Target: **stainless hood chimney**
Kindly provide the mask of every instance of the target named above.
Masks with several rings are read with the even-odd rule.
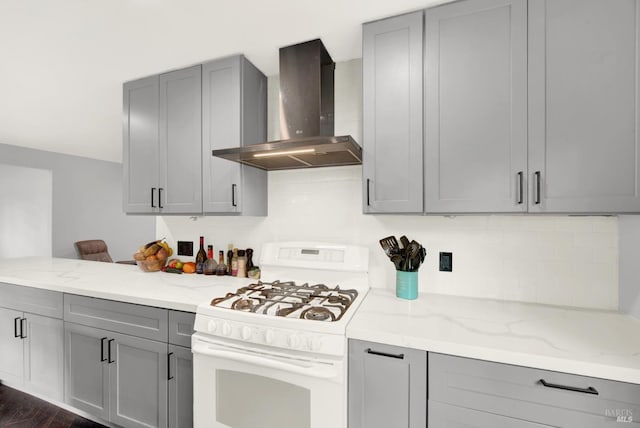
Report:
[[[279,103],[281,140],[232,149],[213,150],[212,155],[263,169],[274,170],[313,167],[361,164],[362,148],[349,136],[334,136],[334,74],[335,64],[320,39],[280,48],[280,96]]]

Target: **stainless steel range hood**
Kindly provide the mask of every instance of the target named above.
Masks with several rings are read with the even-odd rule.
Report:
[[[280,130],[281,140],[231,149],[213,150],[212,155],[267,170],[273,170],[361,164],[362,148],[349,136],[334,136],[334,73],[335,65],[320,39],[307,42],[280,49]]]

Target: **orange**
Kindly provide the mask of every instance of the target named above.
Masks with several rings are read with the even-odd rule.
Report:
[[[183,264],[182,269],[184,273],[195,273],[196,269],[196,264],[193,262],[188,262]]]

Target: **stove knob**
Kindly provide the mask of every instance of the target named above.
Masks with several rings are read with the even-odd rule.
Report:
[[[270,344],[272,344],[273,343],[275,338],[275,334],[273,330],[269,329],[265,331],[265,343]]]
[[[217,328],[217,324],[216,321],[212,320],[209,320],[208,325],[208,332],[213,333],[215,332]]]
[[[232,333],[232,329],[231,325],[225,322],[222,326],[222,333],[224,336],[228,336]]]
[[[294,335],[289,336],[288,340],[289,346],[293,348],[297,348],[301,345],[301,341],[299,336],[294,334]]]
[[[311,337],[313,338],[310,338],[308,343],[310,351],[318,351],[321,347],[321,342],[320,338],[316,337]]]
[[[245,340],[247,340],[251,338],[252,334],[251,328],[247,326],[244,326],[242,329],[242,338]]]

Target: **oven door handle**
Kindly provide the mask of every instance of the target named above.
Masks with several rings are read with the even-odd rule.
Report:
[[[303,367],[295,364],[291,364],[278,360],[231,350],[223,350],[214,345],[208,345],[202,342],[194,341],[193,346],[193,353],[240,362],[244,363],[268,368],[277,369],[288,372],[325,379],[335,378],[337,374],[334,368],[330,367],[322,367],[317,365],[313,365],[309,367]]]

